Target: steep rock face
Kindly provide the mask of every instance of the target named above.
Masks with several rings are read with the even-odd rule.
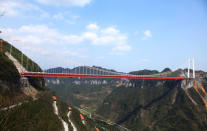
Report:
[[[116,89],[104,100],[103,104],[99,108],[97,112],[105,117],[109,119],[117,122],[133,130],[147,130],[145,129],[154,130],[179,130],[183,129],[190,130],[200,130],[207,129],[207,125],[206,121],[207,113],[204,104],[199,96],[192,87],[188,89],[189,95],[195,100],[198,105],[193,104],[192,102],[181,87],[181,81],[170,80],[159,81],[152,80],[150,85],[150,79],[149,81],[135,84],[139,86],[135,87],[127,88],[121,87]]]
[[[12,62],[13,61],[10,61],[8,57],[5,55],[1,53],[0,56],[0,77],[1,83],[14,84],[16,86],[18,86],[20,83],[19,78],[20,80],[20,76],[16,68]]]
[[[2,54],[0,54],[0,107],[2,107],[7,106],[20,101],[26,97],[22,94],[22,93],[20,89],[20,76],[16,68],[6,55]]]
[[[0,52],[0,103],[0,107],[3,107],[18,103],[26,99],[29,99],[29,97],[33,97],[34,98],[37,93],[36,89],[43,90],[45,86],[44,82],[45,83],[43,78],[22,78],[20,75],[21,72],[30,71],[34,71],[34,69],[39,69],[41,70],[39,66],[33,61],[26,56],[20,51],[16,48],[12,46],[12,50],[11,54],[7,52],[9,52],[12,45],[5,41],[3,41],[3,52]],[[23,88],[23,87],[27,87],[28,88]]]
[[[15,70],[17,70],[19,72],[29,71],[34,72],[38,72],[42,71],[42,70],[39,65],[29,58],[19,50],[13,46],[9,43],[5,41],[3,41],[3,52],[0,54],[6,55],[11,63],[15,66]],[[35,78],[29,77],[28,80],[31,85],[37,89],[44,89],[45,85],[45,82],[43,78]],[[11,46],[12,48],[11,52],[10,53]],[[19,73],[18,76],[20,76]],[[5,73],[6,75],[6,72]]]

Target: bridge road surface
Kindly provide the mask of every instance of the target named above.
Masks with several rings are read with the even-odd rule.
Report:
[[[84,74],[69,74],[57,73],[53,73],[37,72],[22,72],[21,75],[22,76],[39,77],[61,77],[78,78],[106,78],[123,79],[169,79],[180,80],[184,80],[187,78],[183,77],[169,77],[161,76],[145,75],[100,75]]]

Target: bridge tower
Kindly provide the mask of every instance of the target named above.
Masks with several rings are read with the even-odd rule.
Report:
[[[195,78],[195,67],[194,58],[191,59],[193,60],[189,59],[188,60],[188,73],[187,74],[188,78],[192,78],[190,77]],[[193,71],[191,76],[190,74],[191,70],[190,69],[192,65],[192,69]]]

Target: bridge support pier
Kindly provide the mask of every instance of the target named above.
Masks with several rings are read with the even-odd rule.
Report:
[[[193,79],[191,78],[192,79],[188,79],[182,80],[181,84],[181,88],[186,89],[184,88],[189,88],[193,87]]]
[[[30,85],[28,80],[29,79],[25,77],[21,77],[20,82],[21,80],[21,87],[23,88],[31,86]]]

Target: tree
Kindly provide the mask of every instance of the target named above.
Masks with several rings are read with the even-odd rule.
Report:
[[[162,73],[165,72],[171,72],[173,71],[169,68],[165,68],[162,72]]]

